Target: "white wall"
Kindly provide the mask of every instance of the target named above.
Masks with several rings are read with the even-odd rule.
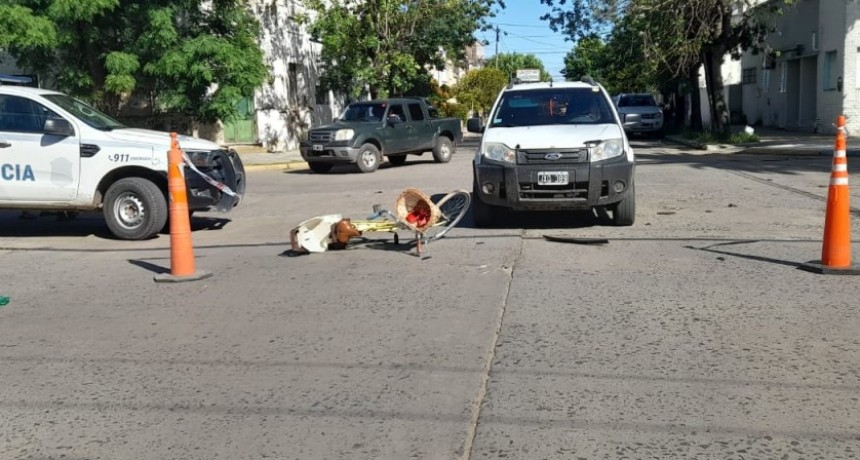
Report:
[[[302,136],[310,127],[328,123],[339,113],[343,105],[343,98],[330,93],[317,102],[320,44],[311,41],[305,27],[299,24],[294,18],[297,14],[312,14],[304,8],[299,0],[252,0],[251,7],[261,24],[262,33],[260,41],[266,65],[270,68],[271,75],[269,80],[256,94],[254,99],[256,132],[257,140],[269,151],[297,150]]]

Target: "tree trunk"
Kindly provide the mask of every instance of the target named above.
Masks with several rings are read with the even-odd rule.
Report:
[[[701,105],[699,83],[699,74],[697,66],[689,70],[690,96],[690,111],[691,115],[690,122],[690,128],[695,132],[703,131],[703,126],[701,114]]]
[[[714,49],[705,52],[706,83],[710,105],[710,111],[713,125],[712,130],[726,137],[730,136],[731,132],[730,118],[723,92],[724,85],[721,73],[721,67],[725,52],[719,46]]]

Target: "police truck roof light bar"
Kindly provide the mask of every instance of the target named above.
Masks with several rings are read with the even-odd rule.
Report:
[[[6,84],[17,85],[27,85],[32,83],[32,79],[28,77],[10,75],[6,74],[0,74],[0,85]]]

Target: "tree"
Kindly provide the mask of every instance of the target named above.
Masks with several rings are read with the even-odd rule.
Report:
[[[545,17],[553,30],[563,30],[571,37],[580,36],[599,24],[616,23],[623,17],[633,18],[638,22],[645,51],[645,58],[656,62],[663,71],[677,77],[697,78],[699,65],[705,66],[709,100],[716,131],[726,134],[730,129],[728,109],[723,98],[723,84],[720,68],[727,53],[737,58],[742,51],[751,49],[757,51],[764,49],[764,40],[771,27],[770,22],[775,14],[796,1],[768,2],[757,7],[755,0],[540,0],[552,9]]]
[[[588,75],[605,85],[607,84],[606,80],[604,76],[609,64],[609,60],[606,51],[606,44],[596,35],[591,36],[580,39],[570,52],[565,56],[564,61],[565,66],[562,73],[568,81],[573,81],[578,80],[583,76]]]
[[[14,57],[20,67],[41,73],[56,81],[59,89],[89,100],[105,111],[115,114],[133,97],[152,101],[152,111],[179,112],[203,121],[226,120],[236,116],[236,104],[244,97],[250,96],[265,80],[267,73],[258,41],[259,25],[241,0],[15,0],[11,7],[8,0],[0,0],[0,45]]]
[[[463,60],[466,47],[475,43],[474,31],[486,26],[485,19],[492,15],[492,7],[497,4],[504,7],[502,0],[304,0],[306,6],[316,13],[316,18],[309,26],[313,37],[322,42],[323,82],[326,87],[357,96],[368,88],[372,96],[404,94],[418,81],[426,80],[427,67],[444,68],[446,56],[455,62]]]
[[[545,69],[543,63],[538,57],[533,54],[524,54],[513,52],[515,53],[501,53],[493,56],[486,61],[485,66],[500,69],[508,76],[515,76],[518,69],[540,69],[541,81],[551,81],[552,77]]]
[[[502,70],[492,67],[484,67],[486,68],[469,71],[460,81],[454,89],[454,93],[459,103],[470,108],[474,111],[479,111],[484,113],[490,110],[501,89],[509,82],[509,75]]]

